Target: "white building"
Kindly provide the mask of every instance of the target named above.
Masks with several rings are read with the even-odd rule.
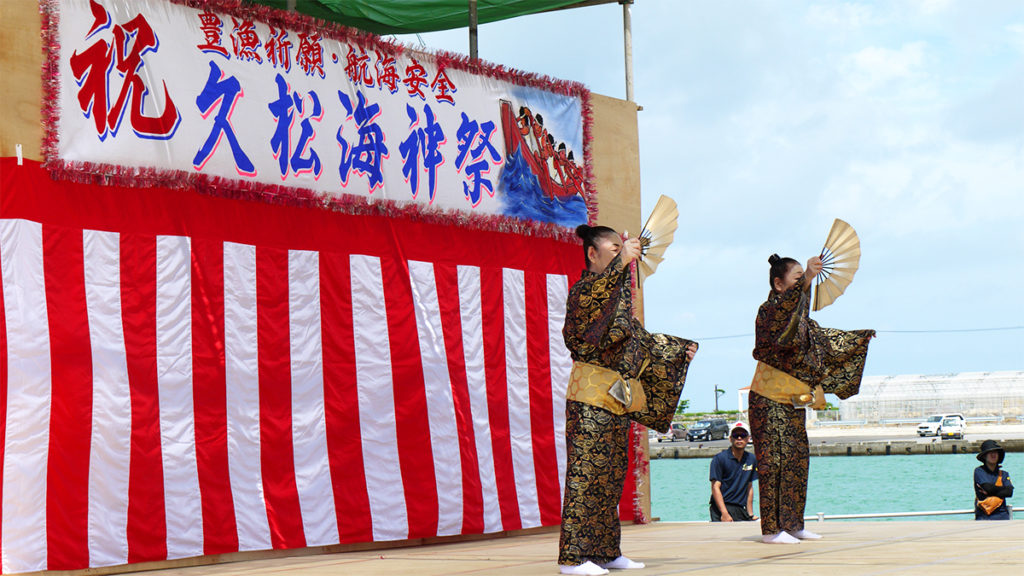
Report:
[[[999,417],[1013,419],[1024,416],[1024,371],[1002,371],[998,372],[972,372],[936,375],[905,375],[864,377],[858,395],[839,401],[840,420],[863,420],[869,422],[876,422],[881,420],[924,417],[931,414],[946,412],[959,412],[968,417]]]

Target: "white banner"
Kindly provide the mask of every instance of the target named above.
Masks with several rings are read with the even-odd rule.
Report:
[[[95,165],[123,174],[154,172],[188,173],[243,182],[248,186],[308,190],[336,198],[346,194],[487,215],[501,215],[570,226],[586,222],[584,158],[584,89],[576,83],[552,82],[546,90],[537,79],[483,64],[475,74],[460,56],[420,53],[342,27],[312,28],[310,20],[279,12],[236,9],[201,10],[162,0],[54,0],[58,6],[57,63],[59,85],[55,156],[69,167]],[[258,13],[269,21],[253,20]]]

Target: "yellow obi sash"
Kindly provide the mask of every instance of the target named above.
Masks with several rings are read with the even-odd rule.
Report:
[[[777,402],[802,407],[810,406],[815,409],[821,409],[825,407],[824,393],[820,386],[816,386],[813,391],[809,385],[792,376],[765,363],[759,361],[751,385],[751,391]]]
[[[635,379],[626,380],[616,371],[595,365],[581,362],[574,362],[566,395],[567,400],[572,400],[605,409],[617,415],[621,415],[646,409],[646,396],[639,380]]]

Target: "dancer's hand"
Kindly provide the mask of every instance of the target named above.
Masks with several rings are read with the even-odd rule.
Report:
[[[823,267],[822,261],[820,256],[815,256],[807,260],[805,268],[805,275],[808,279],[812,279],[820,273]]]
[[[810,292],[815,277],[821,272],[823,265],[820,256],[816,256],[807,260],[805,268],[804,277],[805,280],[803,289],[807,292]]]
[[[696,353],[698,348],[695,343],[690,343],[687,347],[685,352],[688,361],[692,361]]]
[[[641,254],[641,246],[639,238],[628,238],[628,231],[623,233],[623,244],[620,252],[621,260],[624,266],[627,265],[635,259],[639,258]]]
[[[812,392],[813,396],[812,408],[818,410],[826,409],[825,408],[827,404],[822,386],[818,385],[820,386],[815,386]]]

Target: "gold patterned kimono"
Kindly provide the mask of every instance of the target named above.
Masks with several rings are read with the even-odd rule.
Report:
[[[846,331],[821,327],[809,317],[810,297],[804,289],[806,278],[801,277],[793,287],[782,293],[771,292],[766,302],[760,306],[756,320],[754,358],[801,381],[810,387],[821,386],[824,392],[833,393],[843,399],[853,396],[859,391],[869,342],[874,334],[873,330]],[[758,466],[760,515],[762,534],[769,535],[784,531],[792,533],[803,529],[809,462],[809,449],[806,430],[805,409],[761,395],[752,389],[749,401],[749,418]]]
[[[566,415],[567,464],[558,563],[562,565],[580,565],[588,560],[602,565],[620,556],[620,527],[618,509],[628,465],[628,433],[631,419],[656,430],[667,431],[679,400],[689,362],[684,351],[691,341],[667,335],[648,333],[632,315],[631,274],[617,255],[600,275],[586,270],[569,291],[563,337],[573,360],[616,370],[626,379],[639,379],[647,399],[646,409],[621,415],[581,402],[567,400]]]

